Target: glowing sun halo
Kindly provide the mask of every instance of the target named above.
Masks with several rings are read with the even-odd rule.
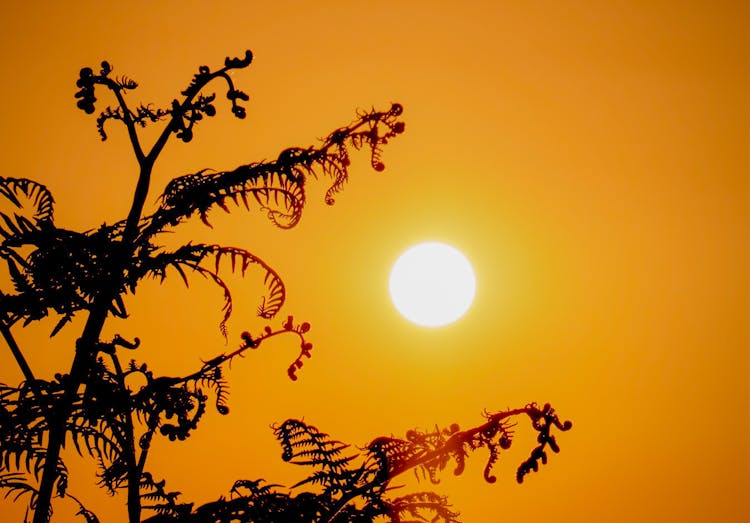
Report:
[[[471,305],[475,296],[476,282],[472,266],[464,255],[454,247],[441,243],[429,242],[416,245],[408,249],[397,259],[390,273],[389,288],[392,301],[397,310],[408,320],[416,324],[429,327],[435,327],[452,323],[465,314]]]

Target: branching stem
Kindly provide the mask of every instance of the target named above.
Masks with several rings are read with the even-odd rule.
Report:
[[[139,165],[143,166],[145,158],[135,126],[135,122],[133,121],[132,114],[128,107],[123,95],[120,87],[110,80],[105,84],[114,94],[123,113],[123,121],[127,129],[128,135],[135,155]]]
[[[332,509],[329,514],[321,518],[321,522],[330,523],[347,504],[358,497],[377,487],[387,488],[388,484],[396,477],[407,471],[429,463],[443,456],[448,455],[460,449],[461,446],[470,441],[478,434],[498,425],[504,419],[522,414],[530,415],[534,407],[528,406],[521,408],[500,412],[489,417],[487,422],[479,426],[464,431],[456,432],[440,447],[407,460],[401,467],[392,471],[385,477],[378,475],[372,480],[359,487],[346,492]]]
[[[69,416],[78,390],[85,382],[96,358],[97,344],[108,313],[110,303],[117,295],[120,281],[113,281],[95,297],[81,337],[77,343],[76,354],[72,363],[69,381],[55,417],[50,422],[50,430],[46,456],[33,523],[46,523],[56,478],[56,464],[66,437],[65,421]],[[130,111],[118,86],[110,81],[103,83],[114,93],[123,112],[123,120],[127,128],[133,150],[140,167],[138,179],[120,247],[119,257],[115,257],[117,265],[113,272],[122,278],[129,258],[136,247],[135,242],[138,231],[138,226],[148,194],[152,169],[155,162],[174,130],[171,119],[158,138],[148,155],[144,155]],[[227,70],[226,66],[216,73],[209,75],[192,85],[179,108],[184,109],[207,83],[214,79],[219,73]],[[128,479],[137,486],[141,478],[137,477]]]

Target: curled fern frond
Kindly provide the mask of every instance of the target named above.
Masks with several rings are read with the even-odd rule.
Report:
[[[4,225],[0,224],[0,234],[6,238],[6,243],[15,236],[30,233],[45,225],[52,225],[54,218],[54,199],[48,188],[42,184],[29,179],[0,177],[0,196],[4,198],[17,208],[22,209],[30,208],[32,212],[31,217],[33,224],[27,216],[14,215],[16,219],[11,218],[8,214],[2,213]],[[24,220],[19,223],[18,218]]]
[[[403,439],[392,437],[382,436],[373,440],[368,444],[367,449],[379,477],[384,478],[392,477],[406,470],[411,462],[420,451],[410,442]]]
[[[205,116],[211,117],[217,113],[213,103],[215,94],[207,95],[201,94],[201,90],[209,83],[218,78],[223,79],[227,86],[226,98],[231,102],[233,115],[241,119],[246,117],[246,109],[238,101],[248,101],[249,97],[245,92],[236,88],[232,79],[227,73],[229,70],[248,67],[252,60],[252,54],[249,50],[243,58],[227,58],[224,67],[214,72],[207,66],[200,66],[198,72],[193,78],[189,86],[180,93],[186,97],[182,102],[176,99],[172,101],[171,108],[165,111],[171,118],[169,129],[179,139],[186,143],[191,141],[193,137],[193,126]]]
[[[276,160],[245,165],[231,171],[210,173],[206,170],[176,178],[169,183],[162,194],[160,210],[144,220],[143,234],[146,238],[160,231],[167,225],[175,226],[197,212],[204,223],[208,224],[208,212],[216,206],[228,211],[228,202],[248,207],[250,198],[254,199],[275,225],[282,228],[290,228],[298,223],[305,204],[304,184],[307,176],[317,177],[319,173],[330,177],[333,181],[331,186],[327,189],[325,199],[328,204],[334,204],[334,195],[342,190],[349,176],[349,147],[356,150],[368,147],[371,153],[371,164],[376,171],[383,171],[384,165],[380,159],[383,145],[391,139],[404,131],[404,123],[398,119],[403,110],[400,104],[393,104],[389,110],[384,112],[372,111],[359,114],[359,118],[352,124],[334,131],[317,147],[302,148],[294,147],[283,150]]]
[[[138,83],[125,75],[115,78],[115,82],[120,88],[128,90],[132,90],[138,87]]]
[[[232,296],[229,288],[219,275],[222,261],[228,262],[231,272],[244,276],[251,265],[259,265],[264,271],[264,283],[267,290],[257,314],[264,318],[271,318],[277,313],[285,301],[286,291],[282,280],[275,270],[258,257],[243,249],[216,245],[187,244],[172,252],[162,252],[155,254],[145,251],[138,267],[134,269],[131,275],[131,285],[143,276],[149,274],[162,280],[166,277],[166,271],[170,267],[177,271],[187,285],[188,281],[185,269],[190,269],[210,279],[222,289],[224,294],[224,316],[220,324],[221,332],[226,335],[226,324],[232,314]]]
[[[429,479],[436,480],[435,476],[453,457],[462,468],[464,460],[469,453],[484,447],[488,448],[490,456],[484,472],[485,480],[494,482],[490,472],[500,452],[509,448],[512,424],[509,420],[522,414],[531,418],[533,428],[540,433],[539,442],[554,448],[548,429],[554,427],[563,431],[571,429],[571,422],[561,422],[548,404],[541,408],[532,403],[525,407],[485,415],[485,423],[463,431],[455,424],[443,429],[436,428],[432,431],[409,430],[404,439],[389,437],[376,438],[357,456],[348,454],[349,447],[301,420],[291,419],[272,428],[283,449],[282,460],[313,468],[313,472],[291,488],[313,485],[319,488],[314,492],[302,492],[296,495],[278,492],[275,485],[264,485],[262,480],[235,482],[230,497],[207,503],[181,517],[171,516],[149,518],[145,523],[197,523],[205,521],[248,523],[268,523],[280,521],[305,521],[321,523],[335,523],[387,521],[391,523],[415,523],[419,521],[458,523],[459,513],[453,510],[445,497],[431,492],[416,492],[392,499],[388,499],[389,485],[396,476],[408,470],[424,468]],[[531,455],[540,459],[540,450],[534,450]]]
[[[327,152],[318,161],[325,174],[332,178],[333,182],[326,192],[325,199],[326,203],[330,205],[335,203],[334,195],[340,192],[348,180],[348,168],[350,164],[348,145],[357,151],[367,147],[370,152],[370,162],[373,169],[379,172],[385,170],[385,165],[382,161],[382,148],[391,139],[404,132],[405,128],[404,122],[398,119],[403,112],[403,106],[395,102],[388,111],[379,112],[373,109],[367,112],[362,111],[358,113],[358,119],[349,126],[334,131],[327,137],[322,148]]]
[[[108,106],[97,118],[96,123],[97,130],[100,136],[102,141],[106,141],[108,137],[105,131],[104,126],[107,120],[123,120],[123,110],[119,107],[114,109]]]
[[[539,468],[539,462],[546,465],[548,457],[544,449],[548,448],[557,454],[560,450],[555,437],[550,431],[554,427],[561,431],[566,431],[572,429],[572,423],[569,421],[561,422],[558,417],[554,409],[547,402],[541,409],[534,402],[526,406],[525,411],[532,423],[532,427],[538,432],[537,441],[539,445],[533,449],[528,459],[521,463],[517,470],[516,476],[518,483],[522,483],[526,475],[530,472],[536,472]]]
[[[159,108],[155,110],[149,105],[140,105],[136,110],[136,112],[133,116],[133,121],[142,127],[146,126],[148,122],[154,123],[163,119],[169,114],[168,111]]]
[[[128,110],[127,115],[132,122],[144,128],[149,122],[152,123],[162,120],[169,114],[169,111],[161,109],[152,110],[150,106],[140,105],[134,113]],[[114,108],[108,107],[101,112],[96,121],[96,126],[102,141],[106,141],[108,138],[104,128],[105,123],[109,120],[116,120],[125,121],[125,110],[121,107]]]
[[[222,366],[218,366],[211,368],[205,368],[205,371],[200,373],[195,381],[200,385],[213,390],[216,395],[215,406],[219,413],[225,415],[229,413],[229,409],[227,400],[229,395],[229,384],[223,375]]]
[[[282,169],[277,165],[260,163],[242,166],[232,171],[211,173],[206,170],[176,178],[167,185],[161,198],[162,206],[154,215],[146,218],[145,234],[152,234],[161,230],[167,225],[176,225],[197,212],[202,222],[209,226],[208,213],[213,207],[219,207],[228,212],[228,204],[243,205],[248,210],[251,199],[255,201],[273,223],[281,228],[291,228],[299,221],[305,202],[303,180],[295,168]]]
[[[172,441],[178,440],[182,441],[189,437],[198,424],[205,412],[208,398],[196,384],[205,376],[203,369],[197,373],[186,378],[160,377],[155,379],[149,374],[145,374],[149,383],[132,396],[133,409],[137,412],[139,418],[147,420],[148,431],[141,438],[139,443],[142,449],[149,449],[151,437],[158,427],[160,434]]]
[[[80,89],[73,95],[78,99],[77,106],[87,114],[91,114],[95,112],[95,103],[97,99],[95,95],[95,87],[97,84],[106,86],[113,91],[118,92],[122,90],[131,90],[138,86],[135,82],[126,78],[118,79],[109,78],[109,75],[112,71],[112,66],[106,61],[102,61],[99,73],[95,74],[92,68],[88,67],[82,68],[79,73],[79,78],[76,82],[76,86]]]

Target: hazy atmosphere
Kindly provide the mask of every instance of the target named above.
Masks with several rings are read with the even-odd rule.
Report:
[[[147,210],[170,179],[205,168],[224,169],[275,157],[285,147],[313,145],[362,111],[402,103],[407,131],[383,149],[384,172],[373,172],[366,154],[353,156],[350,182],[331,207],[323,201],[328,179],[309,180],[307,207],[299,225],[289,232],[273,227],[259,210],[211,211],[212,230],[195,219],[173,239],[244,247],[273,266],[287,283],[287,301],[273,326],[290,316],[310,324],[315,353],[291,382],[286,369],[296,354],[295,340],[280,338],[231,362],[228,417],[209,409],[196,433],[182,443],[156,439],[150,464],[187,500],[199,503],[224,496],[237,478],[259,478],[291,486],[302,477],[299,468],[284,462],[269,425],[298,417],[349,444],[363,446],[376,437],[458,423],[464,428],[482,423],[482,413],[549,401],[574,428],[557,437],[562,451],[518,486],[514,472],[533,444],[532,432],[521,422],[513,447],[495,466],[496,484],[482,479],[483,457],[470,458],[461,477],[446,469],[440,484],[419,486],[447,495],[465,523],[498,521],[742,523],[750,517],[748,345],[748,141],[748,4],[736,1],[386,2],[157,1],[5,3],[0,21],[2,176],[29,177],[47,185],[55,197],[57,226],[85,231],[126,217],[138,170],[123,127],[108,123],[109,140],[101,142],[94,117],[77,110],[74,96],[79,70],[108,60],[115,72],[140,83],[128,99],[167,107],[202,65],[217,67],[250,48],[254,62],[231,77],[249,96],[246,120],[232,118],[222,92],[217,97],[217,116],[201,123],[189,145],[172,140],[156,164]],[[133,357],[167,375],[181,375],[239,344],[242,331],[260,331],[267,322],[255,315],[263,290],[261,271],[228,279],[235,301],[226,344],[219,329],[223,294],[208,281],[148,280],[127,301],[130,318],[109,322],[104,335],[141,338]],[[402,251],[425,240],[452,244],[470,260],[476,276],[476,296],[465,316],[436,329],[415,325],[398,314],[388,295],[388,273]],[[55,318],[12,330],[40,378],[67,369],[86,316],[82,314],[50,341]],[[70,446],[71,487],[105,523],[124,523],[123,502],[95,487],[95,466],[76,457]],[[13,385],[23,380],[4,344],[0,350],[0,382]],[[24,507],[0,498],[0,520],[22,521]],[[57,521],[72,521],[76,506],[57,503]]]

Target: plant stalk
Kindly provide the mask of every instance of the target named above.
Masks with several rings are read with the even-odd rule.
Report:
[[[76,352],[71,367],[68,382],[60,404],[51,415],[49,422],[50,428],[46,457],[41,479],[33,523],[47,523],[56,478],[56,467],[66,435],[65,422],[70,415],[74,401],[80,387],[86,383],[88,376],[97,356],[99,339],[108,313],[110,303],[117,295],[127,262],[135,247],[134,242],[137,235],[137,227],[148,191],[153,161],[144,161],[141,167],[133,201],[120,247],[120,254],[112,273],[120,275],[111,281],[95,299],[81,337],[76,342]],[[140,478],[131,478],[130,483],[136,482],[136,489]]]
[[[47,523],[56,479],[56,467],[66,435],[65,423],[71,413],[74,401],[81,386],[86,385],[89,374],[96,359],[99,348],[100,336],[106,320],[111,302],[118,296],[123,278],[130,258],[137,247],[139,224],[150,186],[151,173],[155,162],[175,129],[171,120],[165,127],[147,154],[142,149],[133,118],[119,86],[110,80],[100,81],[114,93],[122,112],[122,120],[126,127],[132,148],[139,165],[139,174],[119,249],[119,256],[115,257],[110,280],[103,283],[103,288],[93,301],[83,332],[76,344],[76,351],[71,367],[68,382],[59,404],[49,413],[49,441],[32,523]],[[140,509],[139,489],[141,466],[135,459],[135,450],[133,446],[128,475],[128,504],[130,523],[138,523]],[[249,65],[227,65],[223,68],[190,85],[179,108],[183,111],[207,83],[218,77],[224,78],[232,88],[231,80],[226,74],[227,70]],[[131,420],[129,439],[135,443]]]

